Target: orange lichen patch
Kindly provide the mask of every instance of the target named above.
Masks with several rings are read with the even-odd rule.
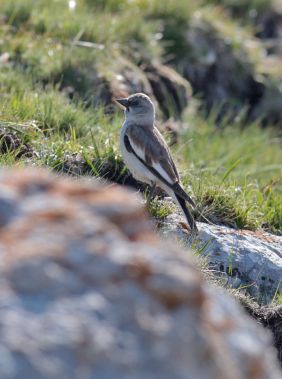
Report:
[[[24,241],[17,241],[11,246],[7,246],[3,255],[2,260],[3,263],[9,266],[12,266],[22,261],[47,257],[53,256],[54,257],[63,257],[65,254],[67,248],[67,244],[63,245],[62,243],[58,244],[55,242],[49,241],[47,244],[44,240],[44,248],[42,242],[43,241],[35,241],[32,243],[26,240]]]
[[[104,188],[103,187],[99,185],[98,181],[94,180],[90,182],[85,180],[83,180],[79,182],[78,181],[68,177],[62,176],[64,177],[57,178],[60,179],[54,182],[53,181],[53,186],[50,187],[52,193],[59,193],[70,196],[70,197],[74,196],[75,197],[77,196],[78,198],[88,194],[92,194],[93,192],[100,191]]]
[[[202,308],[201,318],[205,326],[212,329],[216,332],[223,333],[230,332],[236,329],[237,328],[237,324],[234,318],[228,317],[226,317],[226,314],[219,312],[217,308],[215,306],[216,304],[210,300],[209,296],[207,296]]]
[[[251,231],[243,230],[241,232],[240,230],[238,234],[244,235],[248,235],[253,236],[261,240],[268,242],[278,242],[278,237],[274,235],[267,234],[264,232],[259,230],[255,231]]]
[[[83,199],[100,205],[109,204],[113,203],[115,206],[122,205],[124,206],[123,210],[126,211],[132,210],[143,208],[143,206],[140,201],[136,198],[125,191],[117,188],[113,189],[112,187],[111,189],[103,188],[101,191],[93,193],[93,191],[85,196]]]
[[[158,278],[158,274],[154,268],[154,275],[145,282],[144,288],[161,303],[167,308],[171,310],[179,307],[183,305],[188,305],[192,307],[200,308],[205,304],[206,295],[203,289],[203,281],[201,275],[187,264],[182,267],[175,268],[172,273],[167,273]]]
[[[190,234],[191,233],[191,229],[188,227],[187,223],[181,221],[180,223],[179,221],[179,224],[183,232],[185,231],[185,232]]]
[[[26,205],[19,208],[15,201],[16,216],[10,222],[0,229],[0,242],[4,251],[4,260],[10,264],[18,260],[32,258],[36,256],[63,254],[67,247],[59,248],[62,244],[62,240],[69,242],[83,240],[86,232],[88,237],[89,253],[96,253],[97,232],[101,239],[104,234],[112,232],[121,238],[130,241],[156,242],[157,238],[152,232],[142,203],[137,197],[116,185],[103,186],[95,181],[79,181],[49,174],[42,170],[32,170],[20,169],[14,171],[12,176],[8,171],[2,171],[2,187],[14,194],[18,202]],[[106,253],[107,242],[102,250]],[[44,246],[40,246],[40,241],[45,241]],[[32,200],[36,196],[35,204]]]
[[[70,197],[74,197],[78,199],[87,201],[101,203],[115,202],[115,204],[118,199],[118,203],[131,204],[129,205],[135,204],[135,206],[142,203],[135,201],[133,193],[129,196],[130,191],[126,191],[124,188],[120,188],[118,185],[114,185],[102,186],[99,182],[94,180],[88,181],[81,181],[78,183],[77,181],[68,179],[64,177],[57,182],[55,186],[51,187],[51,192],[58,195],[62,195]]]
[[[38,212],[35,214],[33,214],[33,218],[35,217],[37,221],[44,221],[44,220],[52,222],[58,222],[66,220],[68,220],[70,216],[70,215],[74,214],[69,210],[64,209],[60,210],[55,210],[49,209],[51,210],[47,210],[39,212]]]
[[[153,270],[149,262],[144,259],[143,260],[141,257],[137,257],[139,258],[136,258],[127,264],[126,268],[128,273],[131,278],[140,282],[140,283],[144,283],[149,276],[152,275]]]
[[[0,243],[4,253],[2,256],[3,261],[10,264],[17,261],[30,258],[50,255],[54,256],[66,254],[67,249],[66,243],[68,234],[70,238],[74,235],[78,236],[82,234],[77,228],[77,225],[71,221],[73,213],[69,212],[60,212],[58,213],[50,211],[50,212],[29,215],[13,223],[0,231]],[[62,243],[61,234],[65,235],[64,244]],[[68,221],[65,227],[64,224],[64,220]]]
[[[46,173],[46,171],[39,169],[33,169],[31,170],[19,168],[15,168],[13,171],[13,175],[10,174],[10,171],[6,170],[2,170],[2,180],[3,184],[9,186],[18,188],[19,190],[23,190],[30,187],[38,185],[40,188],[47,187],[53,183],[54,177],[50,174]]]
[[[101,240],[97,241],[95,238],[95,240],[91,240],[85,244],[88,251],[96,254],[97,255],[107,255],[108,251],[109,251],[109,247],[107,243],[105,241]]]
[[[226,335],[222,331],[214,329],[212,324],[208,323],[201,323],[201,332],[204,337],[205,341],[205,345],[206,351],[209,350],[211,356],[214,363],[217,368],[218,372],[216,377],[223,379],[243,379],[247,377],[242,374],[240,367],[236,362],[236,359],[229,348],[227,340],[222,338],[222,335]]]
[[[239,236],[249,236],[257,238],[263,241],[270,242],[270,243],[275,242],[279,242],[279,238],[277,236],[268,234],[266,232],[259,230],[255,231],[247,230],[231,230],[226,229],[219,232],[218,233],[222,235],[232,234],[236,234]]]
[[[219,332],[226,332],[234,330],[236,327],[236,323],[230,318],[224,318],[216,321],[214,320],[209,320],[209,322],[213,329],[218,331]]]
[[[160,242],[159,241],[156,235],[152,233],[152,232],[145,224],[144,230],[142,227],[137,230],[134,230],[132,233],[132,224],[131,226],[131,230],[128,230],[128,228],[123,228],[125,231],[130,241],[137,242],[143,242],[153,244],[157,244]],[[146,230],[145,228],[146,226]]]
[[[16,169],[13,176],[4,170],[2,174],[2,187],[7,187],[28,196],[29,191],[39,192],[41,193],[45,192],[53,196],[62,196],[65,198],[76,198],[83,201],[103,206],[106,205],[110,207],[113,203],[117,208],[120,204],[118,211],[131,212],[140,211],[144,209],[144,206],[138,198],[128,191],[116,185],[107,186],[103,186],[94,180],[90,182],[88,181],[84,181],[78,182],[65,177],[55,177],[39,169],[32,170],[20,169]]]
[[[265,368],[261,359],[260,358],[250,357],[249,358],[248,365],[247,370],[248,368],[248,377],[252,378],[253,379],[260,379],[265,378]]]
[[[186,295],[176,292],[178,291],[172,292],[166,291],[166,292],[155,290],[151,290],[152,295],[158,299],[167,309],[172,310],[176,309],[183,305],[188,305],[192,307],[201,307],[204,301],[205,297],[201,287],[196,287],[196,286],[188,290]]]

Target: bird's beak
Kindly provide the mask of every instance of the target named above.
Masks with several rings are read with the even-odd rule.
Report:
[[[121,99],[116,99],[115,101],[120,104],[124,107],[128,109],[129,105],[128,100],[127,98],[123,98]]]

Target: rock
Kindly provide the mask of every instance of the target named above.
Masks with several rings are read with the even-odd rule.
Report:
[[[132,62],[124,58],[120,58],[117,62],[116,66],[115,71],[110,74],[109,82],[109,86],[111,93],[111,102],[113,99],[127,97],[132,94],[140,92],[145,93],[151,98],[155,106],[157,113],[162,116],[161,110],[161,106],[154,95],[154,93],[150,83],[145,73],[142,69]]]
[[[262,13],[256,20],[257,37],[262,39],[262,42],[268,55],[265,56],[262,60],[262,65],[265,76],[265,88],[264,93],[257,106],[253,109],[252,116],[253,119],[260,118],[265,126],[266,124],[282,126],[282,69],[281,71],[282,63],[282,8],[280,3],[280,8],[271,8]]]
[[[115,68],[109,73],[105,74],[101,68],[94,63],[84,62],[86,63],[67,63],[56,76],[48,79],[50,81],[59,84],[61,91],[71,98],[79,98],[83,100],[87,106],[95,106],[93,107],[103,106],[108,114],[113,112],[114,106],[113,99],[127,96],[135,92],[144,92],[153,98],[153,93],[150,85],[145,75],[136,65],[125,59],[116,60]]]
[[[276,291],[282,291],[282,236],[277,236],[261,231],[237,230],[224,226],[209,225],[204,223],[198,223],[200,232],[196,240],[193,245],[197,251],[201,251],[200,255],[206,258],[210,267],[221,276],[226,277],[226,283],[234,288],[244,287],[248,292],[260,302],[266,304],[271,302]],[[171,214],[166,220],[162,227],[162,232],[166,235],[178,237],[190,246],[191,242],[186,230],[182,225],[182,219],[179,215]]]
[[[46,82],[51,82],[59,85],[60,90],[72,99],[73,98],[79,98],[83,100],[87,106],[102,106],[110,104],[112,101],[112,95],[109,83],[104,76],[99,73],[95,64],[85,63],[80,62],[76,63],[68,62],[62,68],[54,77],[46,78]]]
[[[156,62],[150,62],[144,63],[139,67],[125,58],[117,58],[115,66],[111,72],[106,74],[94,64],[87,63],[78,65],[69,63],[54,77],[48,79],[60,85],[60,89],[67,94],[70,98],[77,97],[81,98],[89,105],[96,106],[101,105],[105,106],[107,112],[113,112],[113,99],[122,97],[126,97],[133,93],[139,92],[143,92],[150,96],[161,116],[165,119],[172,117],[176,119],[181,119],[183,111],[187,108],[191,94],[190,86],[188,82],[183,78],[172,68],[168,67]]]
[[[32,149],[30,145],[28,143],[24,142],[22,138],[18,136],[16,132],[7,130],[5,127],[0,129],[0,154],[3,154],[14,153],[16,158],[26,157],[28,158],[32,157],[35,153]]]
[[[172,45],[169,47],[167,53],[173,55],[172,65],[191,83],[194,93],[201,97],[203,103],[202,107],[207,114],[215,108],[220,111],[220,116],[226,116],[226,112],[232,116],[237,116],[242,109],[242,104],[251,108],[255,106],[263,94],[264,87],[262,83],[256,80],[255,70],[249,59],[247,54],[242,47],[233,48],[231,43],[225,37],[220,35],[214,26],[210,23],[195,17],[186,28],[182,27],[179,33],[177,41],[179,47]],[[169,35],[164,32],[164,39],[169,39]]]
[[[189,378],[206,379],[218,378],[233,379],[276,379],[281,378],[269,336],[241,310],[237,303],[224,292],[212,287],[202,277],[188,255],[169,243],[160,241],[152,231],[152,226],[148,221],[139,198],[114,185],[103,187],[94,181],[73,181],[57,177],[38,170],[8,170],[0,172],[0,212],[1,216],[0,247],[0,379],[92,379],[130,379],[185,379]],[[12,212],[6,212],[8,202]]]
[[[282,42],[281,44],[282,36],[282,7],[280,12],[274,9],[271,9],[265,12],[258,18],[257,23],[257,37],[258,37],[268,42],[267,46],[269,54],[275,54],[282,55]]]
[[[142,67],[151,85],[154,95],[158,102],[163,114],[166,119],[172,118],[177,119],[181,119],[183,112],[187,107],[192,93],[190,84],[172,68],[158,63],[146,61],[148,62],[142,64]]]
[[[189,82],[176,72],[173,68],[163,65],[159,62],[151,61],[143,58],[139,67],[128,61],[123,59],[118,66],[118,71],[111,82],[113,97],[126,97],[135,92],[144,92],[152,98],[158,111],[160,111],[160,116],[166,120],[170,118],[179,120],[187,107],[191,96],[191,88]]]
[[[268,15],[261,23],[272,23],[273,31],[269,30],[270,26],[265,26],[268,31],[261,35],[262,39],[272,34],[275,38],[262,41],[251,37],[248,42],[242,40],[235,42],[236,38],[224,34],[211,19],[207,19],[199,11],[189,20],[179,25],[173,20],[167,20],[163,32],[163,39],[166,46],[166,54],[170,59],[166,60],[191,84],[195,96],[200,100],[200,109],[205,116],[211,114],[216,115],[216,121],[227,123],[236,119],[248,124],[255,120],[260,122],[264,125],[272,125],[282,126],[281,105],[282,100],[281,83],[281,58],[279,54],[281,47],[281,15],[277,13]],[[260,71],[249,54],[247,45],[252,44],[260,49]],[[267,49],[270,54],[274,52],[278,55],[266,55]],[[273,56],[276,62],[275,66]]]
[[[263,95],[256,107],[254,107],[251,113],[251,117],[254,119],[260,119],[265,126],[270,125],[277,125],[281,130],[282,126],[282,80],[274,82],[273,80],[269,80],[266,87]],[[282,58],[279,66],[282,67]]]
[[[116,70],[112,75],[110,82],[110,86],[112,93],[112,97],[116,98],[127,97],[133,93],[141,92],[145,93],[152,98],[157,108],[158,104],[154,96],[153,90],[147,77],[143,70],[133,63],[128,60],[124,58],[122,60],[121,57],[117,64]]]

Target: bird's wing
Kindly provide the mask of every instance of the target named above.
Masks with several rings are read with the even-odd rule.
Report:
[[[166,143],[159,131],[155,128],[146,128],[133,124],[128,127],[124,137],[124,141],[127,151],[131,153],[156,177],[163,183],[173,190],[179,196],[195,207],[195,203],[193,201],[183,189],[179,182],[179,175]]]
[[[131,150],[130,152],[137,156],[140,161],[140,158],[148,169],[150,166],[150,171],[155,170],[153,171],[159,173],[156,176],[164,182],[172,184],[179,181],[179,177],[166,143],[156,128],[148,128],[140,127],[139,125],[131,124],[127,129],[125,136],[129,139],[125,145]]]

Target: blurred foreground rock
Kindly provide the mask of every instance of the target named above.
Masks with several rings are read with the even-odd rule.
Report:
[[[255,323],[249,319],[229,296],[207,284],[203,279],[188,256],[169,244],[160,242],[151,231],[152,227],[145,216],[141,202],[134,196],[116,186],[103,187],[92,181],[78,183],[46,174],[42,171],[1,171],[0,181],[0,379],[145,379],[200,379],[204,378],[249,379],[280,378],[269,336]]]
[[[200,232],[196,240],[193,241],[193,245],[196,250],[200,251],[201,256],[206,258],[208,263],[209,267],[226,280],[226,284],[234,288],[244,287],[251,296],[257,299],[260,303],[269,304],[273,299],[274,294],[282,291],[282,237],[259,231],[254,232],[249,230],[236,230],[226,226],[214,225],[209,225],[205,223],[198,223]],[[189,246],[191,245],[190,236],[184,226],[183,228],[183,217],[173,214],[166,219],[161,231],[167,236],[179,238]]]

